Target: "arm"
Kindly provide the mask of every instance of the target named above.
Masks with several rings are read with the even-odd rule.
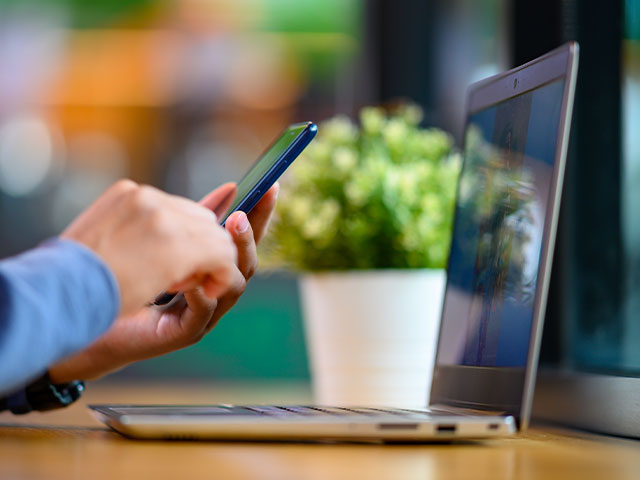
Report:
[[[101,260],[88,249],[72,241],[58,239],[47,242],[38,248],[18,256],[0,262],[0,393],[5,393],[41,374],[47,366],[92,342],[108,329],[119,311],[119,295],[116,280]]]
[[[247,217],[244,213],[237,212],[230,216],[225,225],[237,248],[237,269],[230,287],[226,293],[214,299],[207,298],[200,287],[186,291],[183,298],[177,300],[167,307],[148,306],[133,314],[120,316],[106,334],[86,349],[52,366],[49,371],[50,377],[54,383],[63,383],[78,379],[91,379],[99,377],[133,362],[161,355],[195,343],[212,330],[220,318],[233,306],[245,289],[246,284],[257,268],[256,246],[265,233],[276,202],[278,187],[277,183],[264,196]],[[215,212],[224,213],[233,197],[229,198],[229,185],[217,189],[200,203]]]
[[[160,291],[168,289],[200,289],[204,299],[211,300],[223,296],[233,287],[238,272],[236,264],[237,251],[230,234],[218,225],[216,215],[206,208],[188,200],[163,193],[151,187],[140,186],[130,181],[120,181],[110,188],[63,232],[60,240],[2,263],[0,274],[0,392],[6,393],[41,373],[46,366],[83,347],[109,327],[116,315],[130,315],[137,311]]]

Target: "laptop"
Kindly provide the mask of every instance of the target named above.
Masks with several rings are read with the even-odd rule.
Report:
[[[471,85],[468,91],[461,176],[459,180],[447,280],[429,405],[420,408],[338,407],[319,405],[227,405],[195,406],[91,405],[94,414],[111,428],[127,436],[137,438],[245,440],[325,440],[435,441],[506,436],[526,427],[530,416],[538,355],[549,282],[577,71],[578,45],[571,42],[527,64]]]

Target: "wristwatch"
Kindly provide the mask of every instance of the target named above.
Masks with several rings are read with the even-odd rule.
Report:
[[[84,389],[84,382],[80,381],[73,381],[68,383],[56,384],[51,383],[48,372],[47,372],[25,387],[6,397],[0,398],[0,411],[5,410],[9,410],[15,414],[24,414],[33,411],[45,411],[65,407],[76,401],[81,395]]]

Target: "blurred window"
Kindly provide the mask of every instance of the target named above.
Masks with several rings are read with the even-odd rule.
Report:
[[[626,292],[622,314],[624,326],[624,333],[622,343],[613,349],[620,348],[619,360],[614,362],[614,367],[619,367],[622,371],[640,373],[640,188],[640,0],[626,0],[624,33],[622,49],[622,85],[623,171],[622,175],[623,243],[625,262],[629,267],[626,277]]]

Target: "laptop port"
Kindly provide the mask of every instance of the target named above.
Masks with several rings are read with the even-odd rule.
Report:
[[[385,424],[378,424],[378,429],[383,430],[418,430],[418,423],[387,423]]]
[[[436,431],[439,433],[454,433],[458,427],[454,424],[441,424],[436,426]]]

